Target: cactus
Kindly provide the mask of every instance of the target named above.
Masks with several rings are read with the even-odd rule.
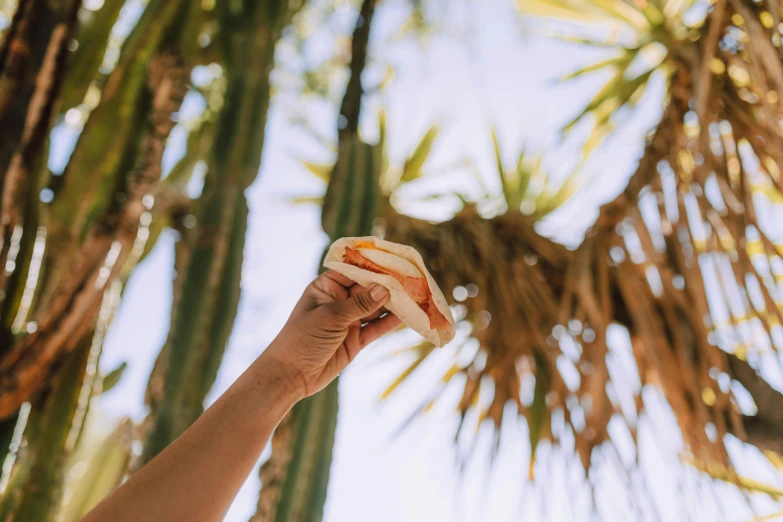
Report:
[[[133,168],[147,120],[151,101],[146,87],[150,62],[156,53],[172,46],[179,34],[179,19],[187,13],[189,3],[184,0],[151,0],[137,25],[126,41],[117,64],[104,84],[100,103],[92,112],[77,143],[65,172],[52,181],[55,198],[50,210],[48,224],[50,249],[66,262],[58,262],[42,291],[44,295],[40,306],[46,306],[70,267],[67,260],[77,258],[77,251],[91,226],[99,222],[101,216],[110,211],[116,200],[117,193],[123,191],[127,172]]]
[[[272,446],[276,456],[265,464],[261,474],[262,484],[257,511],[250,522],[283,521],[321,521],[326,496],[337,418],[338,396],[338,382],[334,381],[319,393],[298,403],[276,431]]]
[[[32,410],[25,429],[26,446],[23,453],[19,456],[17,468],[12,476],[13,486],[9,485],[4,494],[0,509],[3,514],[3,520],[22,520],[32,522],[46,521],[57,500],[60,482],[59,471],[62,467],[64,456],[62,449],[66,444],[77,409],[92,343],[92,335],[87,335],[81,342],[77,350],[71,354],[48,393],[37,402],[36,408]]]
[[[305,522],[322,520],[327,491],[337,419],[338,401],[338,379],[319,393],[298,403],[277,429],[272,440],[273,455],[261,468],[260,475],[262,484],[256,513],[250,522]],[[358,134],[358,123],[362,97],[361,74],[364,68],[370,28],[375,6],[375,0],[365,0],[361,8],[352,41],[351,77],[347,86],[339,116],[345,119],[346,125],[338,131],[339,151],[336,163],[332,170],[323,206],[322,227],[332,240],[345,236],[369,235],[380,208],[381,192],[379,183],[380,157],[373,146],[363,143]]]
[[[273,436],[273,454],[263,466],[260,473],[262,484],[257,510],[251,522],[300,522],[321,520],[326,497],[337,418],[338,400],[338,381],[336,380],[321,392],[298,403],[280,425]],[[361,142],[355,133],[342,149],[332,174],[331,187],[338,182],[343,189],[327,192],[335,198],[324,214],[324,226],[330,229],[332,238],[356,235],[369,235],[381,201],[374,147]]]
[[[172,326],[150,381],[147,398],[151,411],[142,462],[147,462],[184,431],[203,412],[203,402],[215,379],[232,327],[240,295],[240,278],[248,211],[244,191],[255,178],[260,164],[267,110],[270,96],[269,76],[274,60],[274,46],[282,31],[303,3],[278,0],[262,7],[254,2],[224,2],[217,7],[221,30],[224,70],[228,79],[224,105],[216,126],[213,147],[208,158],[208,172],[203,192],[196,211],[197,227],[178,247],[177,253],[182,272],[175,284],[175,299],[172,310]]]
[[[102,440],[93,452],[86,448],[80,448],[79,453],[86,453],[82,460],[86,466],[80,480],[74,484],[58,513],[59,522],[77,522],[120,483],[126,473],[131,456],[131,448],[133,425],[129,420],[125,419],[118,425],[116,429]]]
[[[76,35],[78,46],[69,60],[69,68],[64,80],[59,104],[62,109],[67,110],[82,103],[90,85],[95,80],[109,42],[110,33],[126,0],[105,0],[100,9],[92,13],[87,21],[81,24]]]
[[[159,175],[164,144],[173,125],[169,115],[178,108],[184,96],[187,73],[173,52],[158,53],[160,46],[173,44],[176,31],[171,30],[175,16],[186,4],[181,0],[166,16],[156,17],[153,11],[137,27],[136,32],[149,30],[154,19],[158,32],[158,39],[154,29],[147,40],[132,35],[120,59],[120,65],[127,63],[138,78],[131,82],[123,69],[115,69],[108,79],[115,82],[115,91],[106,91],[79,143],[88,153],[73,156],[69,163],[67,185],[60,187],[60,195],[72,192],[74,196],[57,199],[42,221],[50,234],[46,260],[38,267],[46,277],[38,281],[39,296],[47,282],[56,291],[36,302],[32,316],[42,318],[39,330],[20,338],[3,359],[3,416],[12,415],[23,401],[31,400],[30,414],[24,429],[24,448],[18,453],[0,504],[0,520],[14,519],[34,522],[51,520],[60,498],[66,459],[79,438],[90,399],[97,388],[95,371],[104,333],[119,299],[120,289],[124,280],[141,255],[138,230],[143,198]],[[118,149],[91,149],[96,136],[102,134],[113,119],[127,114],[135,110],[138,121],[128,141],[119,140],[110,145],[130,148],[123,153],[132,163],[117,166],[114,200],[123,195],[123,202],[107,208],[92,206],[96,200],[77,193],[98,173],[81,169],[84,158],[115,154]],[[24,188],[26,201],[24,227],[36,231],[40,204],[38,180],[34,177]],[[80,211],[94,216],[83,232],[57,236],[64,223],[55,216],[70,215],[78,215]],[[22,264],[9,280],[9,285],[26,280],[32,250],[22,243],[15,254]],[[18,285],[3,305],[3,324],[8,328],[15,319],[20,301]],[[101,276],[106,257],[117,243],[122,246],[109,277]],[[109,34],[107,29],[88,24],[81,33]],[[54,362],[62,359],[66,359],[53,378],[46,379]],[[74,88],[86,84],[81,77],[64,83]],[[32,237],[38,242],[38,235],[26,231],[21,242]],[[31,168],[27,171],[42,177],[43,168]],[[49,112],[55,112],[57,103],[49,100]],[[102,286],[92,283],[96,276],[105,280]],[[76,265],[69,253],[78,253]],[[3,428],[10,428],[13,424],[9,419]],[[86,284],[79,283],[80,277],[86,277]],[[85,306],[85,292],[91,301]],[[9,208],[4,201],[4,216]],[[113,23],[110,17],[102,23]]]
[[[177,66],[173,70],[179,77],[169,77],[165,62],[158,63],[158,78],[148,78],[147,71],[158,48],[175,43],[177,17],[187,5],[183,0],[164,2],[153,0],[136,28],[127,41],[117,66],[108,78],[101,102],[91,115],[62,177],[66,182],[56,190],[56,197],[46,222],[48,232],[46,253],[42,266],[45,276],[39,283],[38,330],[18,340],[2,363],[4,370],[0,375],[0,418],[14,413],[20,405],[46,386],[46,377],[56,359],[73,348],[73,341],[85,335],[91,320],[97,313],[106,284],[118,275],[132,251],[140,217],[144,211],[142,200],[160,175],[160,158],[171,125],[169,114],[178,107],[184,93],[184,72]],[[148,79],[154,89],[171,87],[164,97],[154,98],[147,86]],[[150,109],[158,119],[147,124]],[[106,128],[120,128],[121,132],[107,133]],[[108,277],[101,276],[103,268],[109,270]]]
[[[75,31],[79,1],[37,2],[26,0],[20,2],[0,52],[0,268],[0,301],[3,313],[13,313],[13,307],[6,304],[6,297],[16,297],[14,289],[8,287],[6,272],[27,273],[26,257],[18,257],[19,249],[28,252],[31,240],[36,234],[36,214],[29,204],[37,205],[37,200],[31,198],[31,194],[37,194],[38,182],[36,175],[42,166],[51,116],[60,87],[64,69],[68,41]],[[0,355],[7,352],[12,342],[10,325],[13,319],[4,315],[0,324]],[[18,260],[20,270],[13,270]],[[22,277],[10,283],[18,284]]]
[[[122,283],[116,280],[111,286],[113,290],[105,294],[104,304],[99,317],[97,334],[87,333],[58,375],[55,386],[33,401],[31,417],[25,431],[26,450],[21,467],[29,475],[15,479],[16,489],[5,491],[4,502],[8,502],[8,511],[17,519],[35,522],[48,520],[53,509],[58,505],[65,460],[74,446],[83,426],[83,422],[95,385],[95,370],[106,328],[118,301]],[[164,95],[154,95],[150,120],[141,140],[140,154],[136,167],[127,175],[132,179],[142,179],[146,176],[159,174],[164,143],[173,125],[169,117],[170,110],[179,106],[184,95],[184,76],[173,55],[163,54],[150,61],[149,88]],[[136,264],[132,256],[127,256],[126,264]],[[132,188],[139,186],[131,183]]]

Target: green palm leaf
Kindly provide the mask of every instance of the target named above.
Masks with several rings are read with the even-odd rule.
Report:
[[[405,183],[412,181],[421,177],[423,166],[429,156],[432,147],[439,133],[439,126],[432,126],[426,132],[414,150],[414,151],[404,163],[402,174],[400,179],[401,183]]]
[[[583,150],[585,155],[593,151],[613,129],[612,117],[621,108],[635,106],[641,98],[653,73],[660,72],[668,77],[672,69],[670,51],[676,43],[688,35],[688,29],[682,20],[681,15],[693,4],[693,0],[668,0],[638,3],[621,0],[521,0],[518,4],[521,12],[543,18],[551,21],[566,21],[585,26],[603,25],[626,28],[633,36],[633,43],[623,45],[618,42],[617,32],[612,32],[606,37],[591,38],[571,32],[549,31],[545,28],[543,32],[553,37],[580,44],[620,49],[619,54],[602,59],[564,76],[560,81],[567,81],[600,71],[612,71],[612,75],[584,108],[564,128],[565,133],[570,132],[577,124],[588,116],[592,117],[592,129]],[[666,50],[662,59],[655,61],[649,60],[648,55],[654,44],[662,45]],[[634,74],[628,74],[638,64],[646,64],[646,70]]]

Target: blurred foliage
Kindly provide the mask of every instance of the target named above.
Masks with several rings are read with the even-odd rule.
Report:
[[[621,0],[599,1],[543,0],[518,0],[520,11],[535,16],[542,23],[547,34],[574,44],[605,48],[609,56],[565,76],[561,81],[567,81],[591,74],[602,73],[609,78],[582,111],[565,126],[564,132],[568,133],[581,121],[588,119],[591,130],[585,145],[586,155],[594,150],[615,127],[618,113],[623,110],[635,108],[644,94],[651,79],[657,73],[667,79],[675,70],[675,63],[682,48],[698,40],[707,7],[704,2],[693,0],[656,0],[649,2],[637,3]],[[580,25],[582,30],[569,31],[561,27],[563,21]]]

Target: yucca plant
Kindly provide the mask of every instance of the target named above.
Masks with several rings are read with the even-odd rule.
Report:
[[[551,429],[552,414],[561,414],[585,470],[590,470],[594,447],[613,443],[606,428],[613,417],[624,422],[635,441],[640,417],[645,413],[641,390],[651,386],[663,392],[680,426],[687,451],[695,462],[728,470],[722,477],[737,482],[723,442],[728,434],[769,452],[783,453],[783,396],[758,375],[759,365],[775,361],[781,347],[778,335],[783,301],[780,292],[783,239],[767,216],[781,198],[779,104],[783,63],[780,58],[779,7],[761,2],[573,1],[522,2],[525,15],[579,22],[566,38],[578,44],[615,47],[617,55],[583,69],[577,75],[611,69],[610,79],[565,131],[582,121],[593,129],[587,140],[586,153],[594,149],[612,129],[618,109],[636,105],[652,76],[659,73],[667,85],[662,116],[628,185],[618,197],[604,206],[580,247],[572,251],[535,232],[536,216],[525,211],[524,177],[513,171],[501,183],[508,211],[487,220],[469,204],[449,221],[434,224],[404,216],[387,207],[385,237],[417,247],[446,293],[454,289],[453,302],[470,338],[478,341],[478,352],[469,341],[457,350],[457,358],[416,411],[426,411],[452,380],[464,389],[456,406],[463,420],[475,409],[479,423],[492,422],[498,434],[509,402],[527,422],[531,447],[530,476],[534,469],[536,444],[545,439],[557,444],[564,433]],[[607,364],[607,329],[617,325],[628,330],[636,363],[635,411],[627,411],[606,391],[613,383]],[[434,352],[426,343],[411,347],[415,359],[387,391],[387,395]],[[741,409],[728,383],[744,386],[756,402],[757,412]],[[487,378],[495,384],[489,404],[478,404],[479,391]],[[606,22],[621,28],[611,40],[590,38],[590,33],[606,34]],[[652,62],[643,56],[651,46],[659,51]],[[501,159],[497,170],[506,173]]]

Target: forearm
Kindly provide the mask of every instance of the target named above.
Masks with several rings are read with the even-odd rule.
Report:
[[[139,471],[87,516],[82,522],[118,522],[148,520],[216,522],[222,520],[235,495],[253,468],[277,424],[301,396],[301,390],[278,366],[274,359],[262,355],[185,433]]]

